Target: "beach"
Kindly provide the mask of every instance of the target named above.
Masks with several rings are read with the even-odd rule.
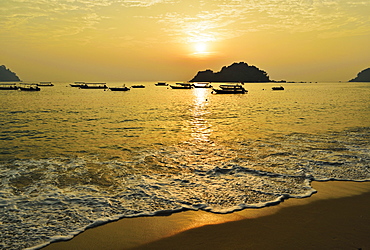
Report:
[[[309,198],[297,199],[288,199],[277,205],[258,209],[247,209],[229,214],[217,214],[200,211],[190,211],[175,213],[169,216],[161,216],[126,218],[94,228],[85,231],[69,241],[53,243],[43,249],[47,250],[70,249],[370,249],[368,234],[370,227],[370,215],[369,211],[370,195],[370,182],[331,182],[313,182],[311,186],[318,191]]]
[[[306,249],[370,249],[366,233],[370,232],[367,216],[370,188],[370,84],[369,48],[370,32],[369,19],[370,1],[358,0],[251,1],[77,0],[2,0],[1,5],[1,30],[0,101],[0,250],[79,249]]]

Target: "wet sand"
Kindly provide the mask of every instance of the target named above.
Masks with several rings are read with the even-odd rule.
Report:
[[[312,186],[319,192],[308,198],[300,199],[289,199],[276,206],[259,209],[247,209],[229,214],[216,214],[200,211],[188,211],[165,216],[127,218],[87,230],[69,241],[54,243],[44,248],[48,250],[71,249],[127,249],[131,248],[140,249],[370,249],[369,233],[370,229],[370,182],[313,182]]]

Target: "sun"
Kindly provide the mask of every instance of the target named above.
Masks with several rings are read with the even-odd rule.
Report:
[[[211,53],[210,48],[208,43],[203,41],[198,41],[200,42],[194,42],[192,45],[192,50],[193,52],[191,54],[192,57],[201,58],[208,58],[214,54],[214,52],[212,52]]]
[[[207,52],[207,44],[203,42],[197,42],[199,43],[195,43],[194,48],[195,46],[195,53],[200,54],[208,53]]]

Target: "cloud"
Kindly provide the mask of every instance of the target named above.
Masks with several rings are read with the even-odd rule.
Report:
[[[267,0],[252,1],[234,0],[232,1],[205,1],[207,9],[194,10],[192,14],[186,14],[179,12],[163,15],[161,22],[167,24],[165,31],[168,33],[175,34],[179,37],[188,36],[190,40],[198,39],[211,40],[214,38],[223,39],[237,37],[247,33],[257,31],[298,33],[307,32],[322,32],[322,36],[327,35],[345,36],[349,34],[358,35],[369,33],[370,29],[369,12],[370,14],[370,2],[361,0],[348,1],[344,0]]]
[[[97,13],[99,8],[109,6],[111,3],[107,0],[97,0],[93,1],[79,0],[19,0],[8,0],[5,4],[1,3],[3,11],[1,13],[0,24],[3,28],[0,33],[6,33],[10,36],[16,36],[20,37],[25,36],[30,40],[34,39],[36,40],[41,39],[46,36],[50,39],[58,39],[62,37],[77,35],[87,29],[94,29],[105,17]]]
[[[44,30],[46,24],[59,29],[69,28],[73,25],[78,26],[73,30],[79,30],[81,31],[92,28],[98,24],[103,20],[110,17],[100,14],[103,9],[110,7],[127,8],[140,7],[144,8],[163,3],[171,3],[174,1],[168,0],[7,0],[0,2],[0,24],[2,28],[1,32],[16,31],[18,28],[20,33],[30,28]]]
[[[77,36],[89,30],[97,30],[106,20],[120,18],[119,12],[130,15],[133,24],[138,19],[157,23],[164,35],[168,36],[173,41],[186,42],[193,41],[210,41],[238,37],[251,32],[289,32],[294,33],[315,31],[321,32],[321,36],[342,36],[368,34],[370,30],[370,22],[368,13],[370,13],[370,2],[362,0],[243,0],[95,0],[7,0],[0,2],[0,24],[2,28],[0,32],[0,37],[15,36],[32,31],[32,35],[36,39],[46,35],[59,39],[66,37]],[[119,30],[126,27],[117,25],[111,29]],[[144,9],[146,14],[142,14]],[[112,36],[116,35],[112,32]]]
[[[122,2],[121,0],[122,6],[129,7],[148,7],[159,4],[165,4],[172,3],[175,1],[169,0],[137,0],[139,1],[131,0],[123,0]]]
[[[363,24],[369,24],[369,20],[368,16],[364,11],[360,11],[359,8],[366,8],[370,11],[370,2],[365,3],[364,1],[360,0],[349,1],[341,0],[289,0],[282,1],[268,0],[262,0],[250,5],[246,5],[242,4],[238,7],[243,8],[244,18],[251,18],[256,17],[257,23],[261,25],[261,29],[272,28],[278,31],[283,31],[290,30],[290,32],[324,31],[328,31],[335,29],[339,26],[344,26],[350,24],[357,27],[360,23],[354,22],[353,17],[361,19]],[[255,11],[262,14],[260,17],[255,15]],[[254,12],[249,11],[253,8]]]

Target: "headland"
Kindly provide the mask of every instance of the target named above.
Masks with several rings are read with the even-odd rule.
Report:
[[[192,82],[271,82],[267,73],[260,69],[255,66],[250,66],[244,62],[234,63],[229,66],[225,66],[218,72],[213,72],[212,70],[208,69],[204,71],[199,71],[194,78],[189,81]]]
[[[0,65],[0,82],[16,82],[21,81],[18,76],[4,65]]]
[[[360,72],[359,72],[355,78],[350,80],[349,82],[370,82],[370,68],[368,68],[364,70]]]

